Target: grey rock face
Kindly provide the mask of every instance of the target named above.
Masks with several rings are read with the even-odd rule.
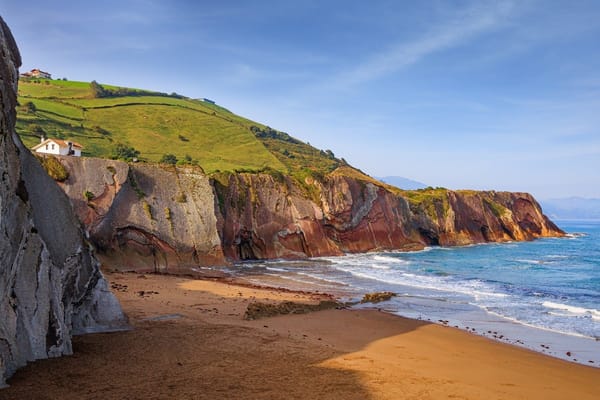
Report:
[[[218,233],[214,194],[208,178],[200,169],[192,167],[173,167],[150,165],[129,165],[121,161],[64,156],[56,157],[69,173],[69,178],[60,185],[69,198],[76,214],[86,227],[90,240],[97,247],[99,259],[108,267],[117,269],[167,273],[190,272],[194,267],[226,264],[222,251]],[[87,199],[82,195],[86,192],[93,194],[93,198]]]
[[[39,163],[22,144],[14,132],[18,68],[21,62],[18,50],[8,27],[0,17],[0,237],[0,388],[5,384],[5,379],[12,375],[16,369],[36,359],[72,354],[71,334],[122,329],[126,327],[126,320],[116,299],[109,290],[89,245],[64,193],[45,172]]]

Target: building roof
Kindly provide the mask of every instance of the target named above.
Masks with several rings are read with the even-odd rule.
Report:
[[[51,74],[47,72],[43,71],[39,69],[35,68],[28,72],[21,73],[20,76],[25,77],[31,77],[37,75],[46,75],[51,76]]]
[[[76,142],[72,141],[68,141],[57,139],[51,138],[53,139],[47,139],[37,145],[33,147],[32,146],[32,150],[36,150],[41,147],[51,142],[58,144],[59,147],[67,147],[68,149],[68,143],[71,142],[74,149],[75,148],[82,149],[83,147],[82,145]]]

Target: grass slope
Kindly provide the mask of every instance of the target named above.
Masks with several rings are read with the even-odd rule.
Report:
[[[17,130],[26,145],[32,147],[39,142],[40,136],[76,141],[84,145],[83,156],[111,158],[118,143],[138,149],[142,161],[159,162],[165,154],[174,154],[179,161],[200,165],[207,173],[240,171],[249,172],[263,171],[274,174],[289,174],[303,184],[308,176],[320,180],[334,170],[365,180],[373,179],[347,165],[345,160],[336,158],[332,152],[317,149],[285,133],[239,116],[218,105],[177,95],[103,85],[99,86],[95,83],[36,79],[20,79],[19,86]]]
[[[19,103],[17,129],[26,145],[30,147],[38,143],[40,134],[45,132],[46,136],[76,141],[84,145],[84,156],[110,157],[116,145],[120,143],[133,147],[140,151],[140,158],[153,162],[159,161],[164,154],[174,154],[179,159],[193,159],[208,172],[219,170],[259,170],[267,167],[284,172],[288,169],[263,143],[249,128],[261,125],[234,115],[225,109],[202,101],[140,91],[141,96],[125,96],[101,98],[93,98],[89,83],[54,80],[41,80],[29,81],[21,80],[19,84]]]
[[[424,212],[433,218],[446,215],[449,206],[447,189],[429,187],[417,190],[403,190],[381,182],[348,165],[345,160],[336,158],[332,152],[317,149],[285,133],[234,114],[221,106],[200,100],[191,99],[175,94],[168,94],[102,85],[103,90],[112,91],[110,97],[95,98],[91,83],[54,80],[20,80],[19,85],[17,131],[26,145],[32,147],[39,142],[40,135],[76,141],[84,146],[83,156],[110,158],[117,144],[131,146],[140,151],[140,160],[157,163],[165,154],[173,154],[181,161],[196,163],[217,180],[227,182],[229,172],[267,172],[280,180],[282,173],[292,176],[318,203],[319,195],[317,186],[310,184],[315,180],[322,181],[326,175],[343,175],[365,182],[371,182],[407,199],[413,212]],[[488,198],[488,206],[498,215],[502,215],[505,209]],[[459,191],[464,194],[475,193],[470,191]]]

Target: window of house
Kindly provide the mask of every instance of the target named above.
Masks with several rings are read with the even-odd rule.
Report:
[[[52,150],[54,150],[55,146],[53,143],[51,146]]]
[[[47,150],[49,149],[49,145],[47,143],[45,146],[46,151]]]

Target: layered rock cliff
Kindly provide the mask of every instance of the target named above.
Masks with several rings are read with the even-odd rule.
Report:
[[[98,263],[65,194],[45,172],[38,162],[22,144],[14,132],[16,96],[20,57],[14,40],[4,21],[0,18],[0,167],[2,175],[0,183],[0,300],[0,388],[15,370],[30,361],[72,353],[71,334],[124,328],[126,320],[116,299],[112,294],[100,272]]]
[[[439,189],[408,192],[401,191],[343,169],[349,167],[343,167],[321,180],[308,179],[300,185],[287,178],[280,180],[268,175],[232,174],[225,184],[215,184],[222,215],[221,233],[225,255],[231,259],[319,256],[383,250],[416,250],[428,245],[456,246],[477,243],[532,239],[547,236],[559,236],[563,234],[541,211],[540,206],[531,195],[524,193],[462,191],[458,192]]]
[[[75,212],[88,229],[91,239],[98,249],[99,257],[109,266],[140,271],[173,272],[190,272],[191,266],[222,265],[226,263],[224,258],[218,233],[213,191],[208,178],[197,168],[162,167],[141,164],[131,167],[124,162],[89,158],[61,157],[60,161],[69,173],[68,179],[60,184],[71,200]]]
[[[434,189],[405,192],[378,182],[345,166],[324,177],[309,177],[300,182],[280,174],[222,173],[209,178],[198,168],[136,164],[130,165],[118,161],[69,157],[59,157],[70,177],[60,184],[69,197],[77,214],[85,224],[102,260],[107,267],[125,270],[192,273],[202,266],[223,265],[235,260],[312,257],[381,250],[415,250],[430,245],[455,246],[475,243],[526,240],[547,236],[559,236],[564,234],[543,215],[538,204],[531,195],[524,193],[457,191]]]

